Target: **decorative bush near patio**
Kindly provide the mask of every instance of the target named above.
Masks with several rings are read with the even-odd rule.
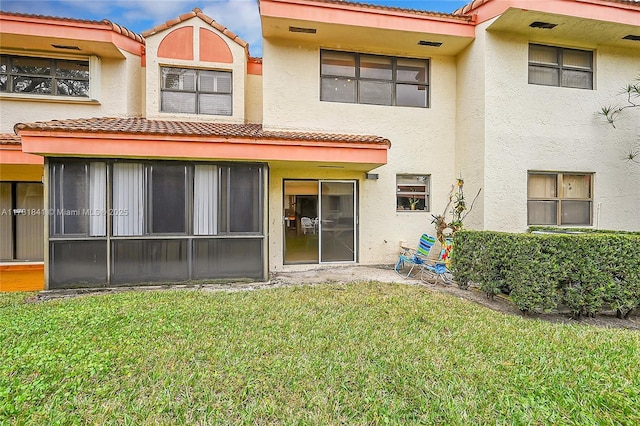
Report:
[[[627,317],[631,311],[640,306],[640,233],[584,232],[569,234],[519,234],[488,231],[461,231],[456,233],[453,268],[456,280],[464,286],[470,282],[476,283],[489,297],[501,292],[510,294],[512,301],[524,312],[547,312],[561,305],[565,307],[576,317],[583,315],[594,316],[606,308],[617,311],[619,317]]]
[[[209,293],[201,291],[141,291],[26,304],[24,294],[0,294],[0,424],[266,424],[420,423],[443,424],[640,424],[640,335],[637,331],[554,324],[497,313],[463,300],[416,286],[373,283],[307,286],[234,293]]]

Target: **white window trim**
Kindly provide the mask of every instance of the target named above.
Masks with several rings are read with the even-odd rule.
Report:
[[[83,97],[44,95],[21,93],[8,93],[0,92],[0,99],[45,102],[88,104],[100,104],[101,90],[100,91],[101,81],[101,62],[100,58],[94,55],[88,56],[82,56],[62,55],[54,53],[38,54],[31,52],[27,53],[13,50],[0,50],[0,54],[7,55],[49,59],[76,60],[89,60],[89,96],[85,98]]]
[[[234,118],[236,113],[236,92],[237,80],[236,82],[237,71],[231,68],[215,67],[210,68],[194,66],[188,63],[184,64],[172,63],[158,63],[158,103],[157,110],[160,116],[191,117],[195,119],[202,119],[208,117],[214,117],[222,120]],[[163,68],[172,68],[193,70],[199,73],[201,71],[209,71],[230,73],[231,79],[231,92],[228,94],[231,98],[231,114],[208,114],[197,112],[171,112],[162,110],[163,93],[165,90],[163,87]],[[196,75],[196,81],[195,85],[196,103],[200,94],[212,94],[212,93],[199,91],[198,74]],[[171,92],[171,90],[166,91]]]

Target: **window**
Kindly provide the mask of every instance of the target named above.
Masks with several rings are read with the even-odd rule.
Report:
[[[430,177],[427,175],[410,175],[397,175],[396,180],[396,189],[397,211],[427,211],[430,209],[429,196],[429,191]]]
[[[106,164],[102,162],[71,162],[64,164],[53,163],[51,170],[52,180],[51,186],[52,196],[51,206],[54,213],[51,217],[51,236],[68,235],[96,237],[104,237],[106,233]]]
[[[593,183],[593,174],[587,173],[552,173],[530,172],[528,176],[528,225],[592,225]]]
[[[533,44],[529,44],[529,84],[588,89],[593,89],[593,52],[584,50],[573,49]]]
[[[321,101],[381,105],[417,107],[428,107],[429,96],[428,69],[429,61],[425,59],[410,59],[342,52],[328,51],[321,51]]]
[[[191,234],[188,230],[189,218],[192,218],[192,233],[199,236],[235,233],[253,233],[260,232],[262,214],[260,201],[261,197],[262,170],[260,166],[228,166],[208,164],[195,166],[155,163],[138,163],[120,162],[113,165],[113,210],[112,220],[114,236],[132,236],[174,234]]]
[[[13,93],[77,97],[90,97],[89,87],[90,83],[89,60],[69,60],[7,55],[0,55],[0,93]]]
[[[20,182],[1,182],[0,187],[0,236],[0,261],[20,260],[25,261],[43,261],[44,229],[44,206],[43,187],[42,183]]]
[[[227,71],[220,71],[161,67],[162,81],[161,106],[161,112],[218,115],[232,115],[232,73]]]
[[[67,159],[50,162],[51,231],[50,246],[50,288],[81,286],[90,284],[177,281],[193,279],[239,277],[263,278],[264,261],[263,246],[263,201],[264,167],[256,164],[187,164],[175,161],[86,161]]]
[[[186,202],[188,171],[187,166],[179,164],[168,164],[154,163],[150,164],[121,162],[113,165],[113,179],[112,220],[114,236],[133,236],[163,234],[185,234],[187,230],[187,207]]]

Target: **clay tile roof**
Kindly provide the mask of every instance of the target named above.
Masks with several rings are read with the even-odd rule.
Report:
[[[476,9],[482,5],[493,0],[475,0],[458,9],[453,12],[454,15],[468,15],[472,13]],[[619,4],[636,6],[640,6],[640,0],[600,0],[601,3],[615,3]]]
[[[117,133],[155,135],[192,136],[249,139],[269,139],[317,142],[358,143],[382,144],[390,146],[390,141],[380,136],[288,131],[276,131],[264,130],[261,124],[235,124],[208,122],[191,122],[179,121],[151,120],[144,118],[106,118],[71,119],[29,123],[18,123],[13,127],[16,133],[22,130],[30,130],[52,132],[81,133]]]
[[[106,19],[99,21],[52,16],[20,13],[16,12],[0,11],[0,15],[12,16],[14,17],[34,19],[54,21],[57,21],[61,23],[69,23],[78,24],[108,26],[113,31],[119,34],[121,34],[138,42],[144,44],[144,40],[142,36],[127,29]]]
[[[20,145],[21,143],[21,138],[18,136],[14,134],[4,133],[0,133],[0,145]]]
[[[152,29],[144,31],[142,34],[143,37],[148,37],[168,29],[184,21],[197,17],[206,23],[227,36],[246,50],[248,54],[249,45],[229,29],[215,21],[214,19],[204,14],[201,9],[195,7],[192,11],[181,15],[176,18],[169,20],[164,23],[154,26]]]
[[[417,9],[397,7],[356,2],[341,0],[310,0],[314,2],[330,4],[350,6],[361,8],[371,9],[384,11],[401,12],[425,16],[437,17],[468,21],[473,20],[472,16],[466,16],[459,14],[452,14],[430,11],[421,9]]]

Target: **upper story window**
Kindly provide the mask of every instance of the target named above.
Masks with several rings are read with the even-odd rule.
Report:
[[[528,81],[531,84],[588,89],[593,89],[593,52],[591,51],[565,48],[535,44],[529,44],[529,74]]]
[[[79,97],[89,97],[90,75],[89,60],[70,60],[8,55],[0,55],[0,93],[11,93]]]
[[[161,111],[172,113],[206,114],[211,115],[232,115],[232,73],[227,71],[218,71],[168,67],[162,67]]]
[[[429,61],[425,59],[411,59],[343,52],[328,51],[322,50],[321,55],[321,101],[383,105],[417,107],[429,107]]]

